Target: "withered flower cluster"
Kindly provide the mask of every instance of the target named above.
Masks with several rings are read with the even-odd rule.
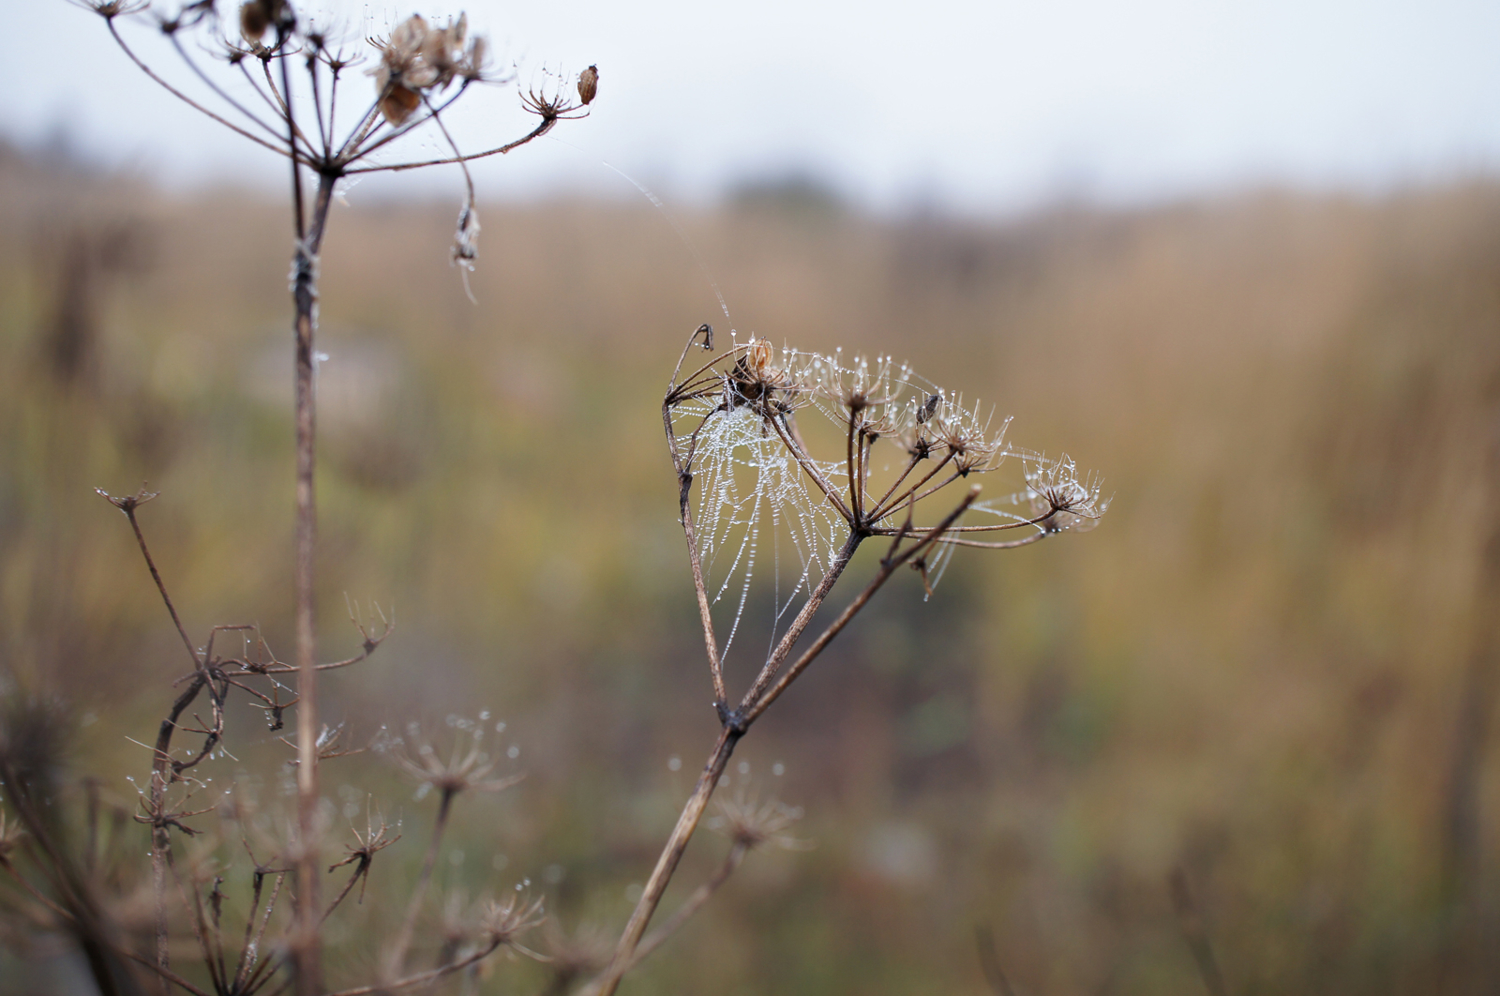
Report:
[[[509,84],[515,75],[489,71],[487,39],[469,32],[467,16],[461,13],[440,28],[416,13],[395,26],[387,37],[368,39],[369,51],[335,42],[332,34],[299,15],[290,0],[248,0],[238,5],[232,28],[224,23],[213,0],[192,0],[166,14],[147,0],[73,0],[103,17],[116,41],[136,65],[176,97],[256,144],[280,154],[318,176],[318,191],[308,229],[320,236],[324,197],[340,178],[373,172],[403,170],[452,163],[463,169],[467,191],[456,232],[453,259],[467,271],[477,252],[478,227],[473,184],[465,164],[476,159],[508,152],[546,133],[560,120],[583,116],[597,91],[597,68],[590,66],[576,80],[581,104],[565,98],[563,82],[521,94],[521,106],[542,120],[515,140],[475,152],[462,151],[444,121],[444,113],[476,83]],[[196,95],[169,82],[136,54],[116,25],[131,15],[150,15],[203,90]],[[373,60],[374,98],[351,118],[339,102],[349,69]],[[401,158],[399,140],[427,126],[438,132],[450,155]],[[195,52],[206,52],[223,67],[218,73]],[[192,32],[199,36],[191,47],[182,38]]]
[[[424,95],[441,93],[458,78],[472,82],[482,78],[487,43],[483,36],[468,38],[466,13],[443,29],[429,27],[424,17],[415,14],[394,29],[387,40],[374,42],[379,52],[379,63],[371,72],[375,79],[382,114],[392,126],[401,125],[424,103]]]
[[[201,644],[190,637],[146,542],[138,512],[156,494],[102,495],[126,517],[190,662],[150,743],[150,775],[134,807],[113,807],[118,824],[145,823],[151,836],[141,904],[110,903],[125,886],[97,876],[106,847],[92,845],[105,807],[91,794],[87,813],[90,847],[81,857],[69,852],[53,815],[34,803],[35,779],[16,770],[0,741],[0,787],[20,825],[0,812],[0,865],[34,901],[27,909],[44,932],[73,936],[101,992],[139,992],[147,988],[246,996],[265,990],[327,995],[322,960],[325,922],[367,877],[377,854],[400,838],[382,821],[372,820],[331,868],[323,865],[331,818],[320,788],[320,766],[359,751],[341,746],[342,725],[332,730],[319,723],[318,678],[327,671],[357,665],[375,652],[392,630],[383,612],[372,626],[350,605],[360,649],[344,660],[319,664],[315,635],[316,492],[315,379],[319,257],[337,184],[353,175],[447,164],[461,168],[466,188],[452,251],[465,276],[476,254],[479,227],[468,161],[509,152],[544,134],[562,119],[586,114],[558,78],[550,90],[527,92],[520,103],[542,119],[513,140],[474,152],[463,151],[446,124],[446,112],[479,84],[509,84],[514,76],[488,70],[486,45],[461,14],[439,26],[418,15],[399,22],[385,39],[346,43],[285,0],[186,0],[168,7],[150,0],[72,0],[97,16],[131,62],[175,98],[289,164],[291,183],[296,545],[292,582],[293,658],[282,661],[253,624],[214,626]],[[422,740],[403,766],[441,792],[437,816],[422,872],[394,938],[384,946],[379,983],[336,991],[339,996],[423,988],[515,941],[543,915],[540,900],[498,904],[478,918],[480,940],[443,954],[433,968],[407,975],[406,963],[451,805],[462,792],[502,790],[517,779],[497,776],[478,733],[447,753]],[[212,784],[212,761],[226,757],[226,710],[234,698],[260,707],[273,733],[296,723],[281,740],[296,754],[275,774],[296,798],[284,838],[268,848],[280,856],[259,861],[243,833],[248,802],[222,796]],[[238,823],[250,865],[246,891],[225,890],[232,849],[202,823],[216,810],[221,824]],[[181,66],[175,76],[149,63],[127,38],[133,24],[155,31]],[[404,139],[425,128],[442,138],[447,155],[414,155]],[[590,104],[598,93],[596,68],[578,77],[579,99]],[[326,875],[348,874],[331,902],[324,901]]]
[[[766,843],[791,844],[783,832],[797,813],[777,803],[758,804],[738,797],[723,804],[710,825],[727,833],[734,844],[724,866],[652,935],[647,929],[739,741],[902,565],[919,571],[928,594],[956,547],[1013,548],[1093,525],[1108,509],[1096,480],[1080,480],[1071,459],[1050,460],[1006,443],[1007,420],[1000,421],[884,357],[869,359],[801,352],[758,338],[735,344],[684,375],[686,360],[695,345],[713,351],[713,329],[704,324],[691,335],[669,382],[661,413],[678,485],[680,522],[685,536],[721,732],[617,946],[612,963],[588,990],[590,996],[612,996],[623,976],[724,879],[748,849]],[[747,592],[760,527],[785,530],[803,565],[790,601],[778,594],[769,650],[742,696],[730,698],[723,660],[742,620],[744,596],[723,640],[712,609],[738,571]],[[808,643],[802,636],[866,540],[880,540],[885,548],[867,585]],[[1022,490],[981,504],[975,478],[992,473],[1011,457],[1024,465]],[[715,564],[730,565],[714,577]],[[781,622],[801,600],[789,623]]]

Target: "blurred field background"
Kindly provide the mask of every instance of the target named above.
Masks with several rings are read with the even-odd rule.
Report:
[[[1126,211],[1063,205],[1002,223],[866,216],[813,186],[765,183],[711,208],[673,209],[730,303],[734,327],[808,349],[884,352],[1015,417],[1010,438],[1102,473],[1115,504],[1097,532],[1002,554],[962,554],[930,602],[913,575],[893,584],[740,749],[735,780],[805,808],[810,852],[755,854],[698,919],[627,982],[628,993],[774,994],[984,993],[975,926],[986,926],[1017,994],[1202,993],[1205,983],[1183,931],[1208,937],[1230,993],[1478,993],[1497,989],[1496,773],[1491,719],[1500,587],[1500,187],[1478,180],[1363,198],[1268,189]],[[335,211],[322,265],[320,645],[329,659],[357,647],[344,597],[394,606],[398,631],[368,664],[330,679],[324,707],[360,740],[418,719],[431,731],[488,709],[529,779],[507,794],[463,800],[441,877],[473,893],[527,879],[548,899],[555,945],[616,934],[716,730],[659,416],[660,393],[683,340],[703,320],[728,331],[708,280],[662,213],[650,206],[573,200],[487,207],[473,306],[447,260],[455,205],[354,199]],[[0,649],[6,694],[60,698],[77,730],[68,764],[127,807],[150,762],[145,748],[186,665],[123,520],[91,490],[161,490],[141,519],[189,629],[256,620],[289,653],[292,476],[285,204],[230,189],[179,197],[143,182],[7,149],[0,157]],[[387,764],[367,754],[329,763],[326,791],[362,822],[366,786],[408,836],[377,860],[371,892],[414,875],[431,811]],[[0,991],[65,988],[70,958],[56,949],[33,961],[0,954]],[[280,749],[245,707],[216,783]],[[372,957],[358,925],[389,923],[396,913],[366,902],[330,964],[351,979]],[[722,856],[724,840],[700,834],[671,895],[684,895]],[[546,979],[534,966],[499,964],[484,991],[538,992]],[[1192,908],[1173,908],[1172,876],[1188,884]]]

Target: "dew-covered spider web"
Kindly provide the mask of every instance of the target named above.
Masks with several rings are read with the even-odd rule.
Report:
[[[848,538],[848,525],[788,450],[780,432],[752,407],[742,406],[725,410],[718,397],[682,406],[676,427],[683,452],[692,447],[697,496],[694,515],[708,596],[712,605],[732,605],[733,621],[720,653],[726,658],[739,630],[757,578],[770,585],[773,608],[770,637],[773,644],[782,618],[815,586]],[[843,488],[848,480],[842,464],[814,462],[824,481],[832,488]]]

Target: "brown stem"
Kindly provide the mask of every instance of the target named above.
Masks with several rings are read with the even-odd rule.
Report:
[[[748,845],[741,841],[736,841],[724,861],[711,878],[699,886],[677,910],[641,941],[626,969],[633,968],[669,938],[709,900],[715,891],[725,883],[743,860],[749,849]]]
[[[281,871],[277,876],[271,895],[266,904],[260,926],[253,941],[247,949],[248,957],[245,976],[240,983],[240,992],[252,992],[262,984],[262,976],[267,974],[267,967],[272,964],[273,959],[259,957],[259,952],[287,874]]]
[[[391,992],[425,985],[454,972],[459,971],[484,959],[500,947],[503,941],[497,939],[492,939],[487,945],[460,959],[427,971],[386,983],[361,986],[330,993],[326,996],[369,996],[369,994]]]
[[[725,726],[701,773],[693,793],[681,813],[625,929],[609,967],[597,983],[596,996],[613,996],[623,975],[633,963],[633,957],[647,926],[669,883],[739,740],[743,734],[732,727]]]
[[[170,751],[172,738],[177,726],[177,720],[209,682],[201,671],[193,675],[188,685],[174,702],[168,716],[161,722],[154,750],[149,796],[150,811],[158,814],[164,811],[166,790],[175,778]],[[153,889],[155,898],[156,968],[162,981],[163,991],[168,993],[169,945],[166,900],[166,882],[171,850],[170,828],[164,824],[153,825],[151,856]]]
[[[871,522],[877,521],[905,502],[919,489],[951,461],[954,455],[951,449],[945,455],[942,460],[937,462],[924,476],[909,487],[897,497],[892,498],[888,495],[871,515]]]
[[[246,918],[243,939],[232,978],[234,987],[238,987],[248,966],[247,961],[249,956],[256,915],[259,911],[264,882],[264,875],[258,868],[253,877],[252,887],[253,891]]]
[[[921,540],[898,554],[896,548],[904,537],[900,534],[895,538],[891,551],[881,562],[881,567],[875,576],[861,592],[781,677],[775,684],[754,700],[748,696],[742,707],[742,724],[746,727],[762,714],[811,663],[855,616],[900,566],[937,541],[949,525],[963,514],[978,496],[979,490],[977,484],[945,519],[926,533]]]
[[[394,979],[402,970],[407,950],[411,942],[417,918],[433,873],[442,838],[448,819],[455,790],[443,789],[431,840],[417,882],[410,899],[405,917],[390,947],[384,974],[389,979]]]
[[[295,161],[301,156],[294,148],[290,150],[266,140],[242,128],[198,103],[168,83],[139,58],[120,36],[112,18],[106,19],[108,28],[116,42],[138,68],[142,70],[146,75],[173,95],[213,120],[257,144],[285,156],[289,156]]]
[[[714,690],[716,708],[722,711],[727,705],[727,690],[724,682],[721,659],[714,630],[691,506],[690,494],[693,477],[691,470],[691,453],[685,462],[678,457],[675,432],[673,427],[671,406],[663,404],[663,420],[679,481],[679,505],[680,521],[686,537],[695,591]]]
[[[354,871],[344,887],[331,903],[323,915],[324,921],[337,908],[352,890],[354,886],[367,874],[371,859],[367,856],[362,856],[357,863]]]
[[[557,119],[544,119],[542,123],[526,135],[514,141],[487,151],[455,157],[448,157],[408,163],[350,168],[344,171],[348,174],[357,174],[382,171],[402,171],[430,166],[466,162],[498,154],[505,154],[545,134],[553,127]],[[360,155],[366,154],[361,150]]]
[[[182,623],[151,555],[136,517],[134,508],[123,508],[126,514],[152,577],[181,638],[196,668],[201,665],[200,658]]]
[[[321,912],[318,894],[320,860],[316,840],[316,818],[319,799],[317,739],[318,727],[314,584],[316,537],[315,474],[315,314],[317,303],[317,261],[336,177],[328,172],[320,175],[310,226],[303,235],[298,166],[293,166],[299,239],[294,257],[295,351],[296,493],[295,627],[297,677],[298,795],[297,925],[292,942],[298,996],[314,996],[321,988],[318,925]]]

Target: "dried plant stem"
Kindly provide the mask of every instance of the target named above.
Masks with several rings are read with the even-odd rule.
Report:
[[[634,962],[634,955],[647,926],[671,879],[743,732],[727,724],[722,730],[691,795],[681,813],[624,931],[610,965],[599,981],[585,991],[592,996],[612,996],[624,974]]]
[[[199,666],[201,662],[198,654],[185,630],[149,550],[136,516],[134,507],[123,509],[129,521],[151,575],[166,606],[177,630],[195,666]]]
[[[317,261],[336,177],[329,173],[320,174],[310,224],[304,232],[299,169],[293,164],[298,236],[293,293],[295,308],[296,538],[295,583],[295,658],[297,669],[298,828],[299,844],[296,871],[297,927],[294,932],[293,951],[298,996],[314,996],[321,988],[319,933],[321,910],[318,893],[320,859],[317,846],[318,770],[318,718],[314,584],[316,540],[315,467],[315,313],[317,301]]]
[[[208,681],[201,671],[193,676],[174,702],[168,716],[162,720],[154,749],[151,780],[149,788],[149,806],[153,815],[164,812],[166,791],[175,778],[170,749],[178,719],[206,685]],[[156,951],[156,968],[162,981],[163,992],[171,992],[167,973],[170,961],[166,897],[167,893],[167,877],[171,856],[170,826],[159,822],[152,827],[151,862],[155,905]],[[141,545],[144,553],[146,549],[143,539]],[[153,576],[160,580],[153,567]]]
[[[499,948],[505,942],[495,937],[478,949],[461,958],[430,970],[382,984],[372,984],[328,993],[327,996],[367,996],[371,994],[393,992],[428,985],[450,974],[462,970],[483,960]]]
[[[443,789],[431,840],[399,931],[391,943],[385,969],[386,978],[393,979],[401,972],[404,962],[435,866],[437,857],[450,812],[453,798],[456,793],[450,789]]]
[[[724,861],[711,877],[699,886],[677,910],[641,941],[626,968],[627,971],[637,965],[685,924],[731,876],[749,851],[749,845],[742,841],[735,841]]]
[[[79,875],[53,836],[48,821],[37,810],[26,781],[13,767],[6,752],[0,751],[0,784],[27,832],[47,857],[51,883],[61,903],[48,900],[30,885],[8,861],[0,863],[47,907],[60,913],[71,926],[102,996],[126,996],[137,992],[133,978],[123,971],[114,957],[119,948],[113,942],[107,919],[97,910],[87,881]]]
[[[980,489],[976,485],[939,524],[919,534],[912,534],[910,521],[895,535],[875,577],[778,680],[778,672],[864,539],[869,535],[867,528],[853,526],[849,537],[762,668],[737,710],[721,710],[722,731],[690,798],[685,805],[625,929],[608,969],[583,991],[590,996],[613,996],[623,975],[645,955],[638,953],[643,935],[716,788],[734,748],[753,723],[811,663],[868,602],[898,568],[934,545],[977,499]],[[679,467],[679,479],[688,475]],[[914,539],[904,550],[902,543]],[[684,518],[685,530],[690,520]]]

